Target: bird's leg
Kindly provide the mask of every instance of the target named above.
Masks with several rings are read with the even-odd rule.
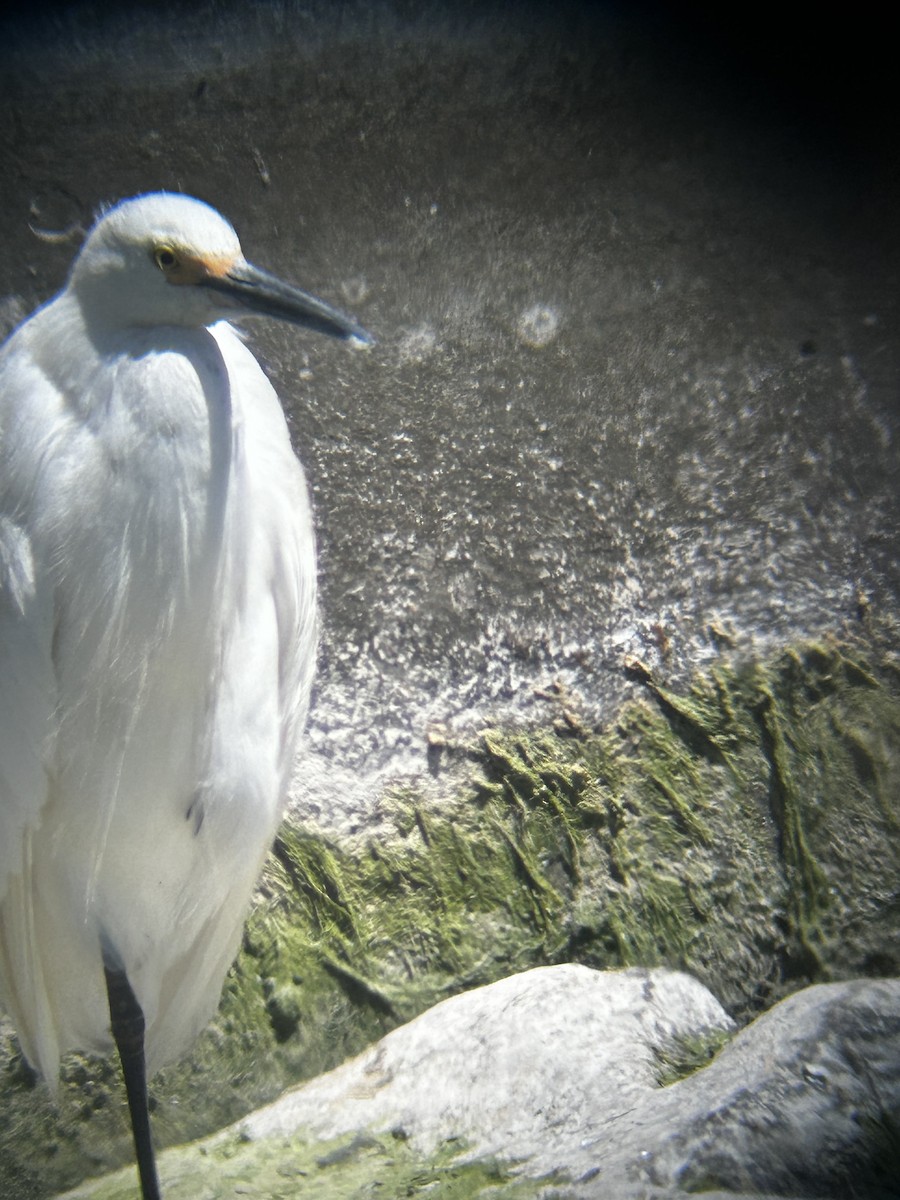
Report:
[[[144,1048],[145,1017],[123,969],[104,965],[112,1032],[121,1062],[129,1108],[137,1162],[143,1200],[162,1200],[151,1136]]]

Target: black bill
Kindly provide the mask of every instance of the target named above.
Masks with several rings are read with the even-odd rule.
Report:
[[[371,344],[374,339],[352,319],[313,296],[248,263],[234,265],[224,276],[208,275],[201,285],[228,296],[238,308],[247,312],[279,318],[333,337],[355,340],[364,344]]]

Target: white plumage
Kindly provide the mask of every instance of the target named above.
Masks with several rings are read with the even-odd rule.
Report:
[[[313,529],[305,484],[276,395],[252,355],[222,318],[263,311],[339,336],[366,340],[362,330],[327,306],[247,265],[232,227],[210,207],[188,197],[160,194],[123,202],[98,221],[77,258],[65,291],[20,326],[0,352],[0,997],[13,1019],[25,1054],[53,1084],[63,1051],[112,1047],[103,964],[124,970],[146,1019],[146,1058],[151,1070],[180,1054],[210,1018],[237,945],[248,899],[281,816],[290,767],[304,717],[314,664],[316,572]]]

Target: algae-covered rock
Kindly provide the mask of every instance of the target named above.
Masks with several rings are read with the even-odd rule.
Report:
[[[160,1159],[166,1200],[224,1200],[235,1196],[247,1200],[289,1200],[310,1195],[319,1200],[350,1200],[365,1196],[424,1198],[428,1200],[472,1200],[482,1196],[491,1200],[538,1200],[546,1191],[536,1180],[515,1177],[497,1162],[460,1162],[459,1145],[450,1145],[431,1157],[417,1154],[400,1138],[392,1136],[352,1135],[329,1143],[313,1142],[301,1136],[278,1138],[256,1144],[236,1134],[165,1152]],[[57,1200],[135,1200],[135,1169],[126,1168],[102,1179],[73,1189]]]
[[[688,971],[709,988],[740,1023],[807,983],[858,976],[900,974],[900,909],[895,888],[900,872],[900,671],[891,655],[870,645],[822,642],[787,649],[764,661],[721,658],[688,685],[669,684],[632,662],[640,694],[599,729],[571,716],[546,731],[491,731],[442,755],[468,767],[468,781],[455,796],[434,801],[426,788],[406,785],[381,799],[378,824],[349,840],[287,821],[271,856],[237,963],[227,979],[219,1016],[189,1059],[153,1080],[155,1136],[162,1145],[187,1140],[228,1124],[298,1080],[322,1073],[445,997],[538,965],[576,961],[596,968],[665,966]],[[74,1056],[66,1062],[58,1114],[27,1071],[8,1035],[0,1100],[0,1192],[28,1200],[131,1158],[129,1135],[114,1066]]]
[[[713,996],[692,977],[663,969],[598,972],[573,963],[523,972],[445,1000],[393,1032],[354,1059],[292,1091],[250,1116],[239,1128],[252,1139],[300,1133],[325,1139],[366,1130],[401,1133],[414,1149],[426,1155],[455,1140],[468,1156],[517,1163],[532,1176],[546,1176],[570,1167],[573,1149],[660,1086],[660,1063],[689,1037],[719,1046],[734,1024]]]
[[[900,1170],[900,981],[856,981],[807,987],[771,1008],[726,1044],[731,1023],[713,997],[689,976],[660,969],[597,972],[571,965],[533,970],[446,1001],[387,1037],[357,1059],[287,1095],[240,1126],[247,1136],[266,1140],[300,1130],[361,1135],[369,1126],[403,1132],[411,1147],[425,1154],[458,1142],[465,1161],[498,1161],[521,1177],[541,1177],[557,1200],[668,1200],[718,1190],[733,1196],[831,1197],[891,1200]],[[666,1067],[691,1043],[695,1069],[672,1081]],[[480,1180],[471,1195],[495,1195]]]
[[[294,1089],[240,1123],[203,1142],[164,1153],[159,1164],[167,1200],[211,1200],[236,1195],[266,1200],[291,1197],[414,1196],[424,1191],[437,1200],[540,1196],[549,1200],[684,1200],[690,1195],[816,1197],[892,1200],[900,1161],[900,981],[857,981],[808,987],[774,1006],[727,1043],[733,1024],[708,991],[688,976],[660,968],[599,972],[569,964],[530,970],[448,999],[388,1035],[346,1064]],[[134,1186],[133,1170],[76,1190],[63,1200],[130,1200]],[[706,1063],[667,1083],[665,1065],[686,1041],[707,1045]]]

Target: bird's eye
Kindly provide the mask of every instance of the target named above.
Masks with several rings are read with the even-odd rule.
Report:
[[[178,261],[177,256],[172,248],[166,245],[162,245],[156,247],[153,251],[153,259],[159,269],[165,272],[169,271],[177,265]]]

